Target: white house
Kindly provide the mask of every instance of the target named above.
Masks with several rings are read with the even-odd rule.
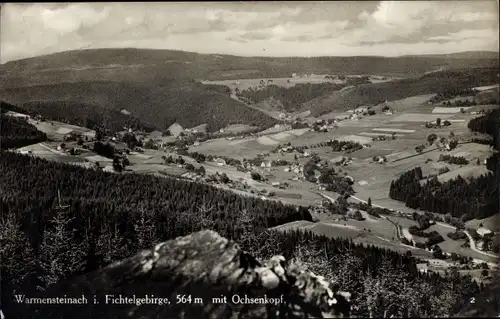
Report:
[[[290,172],[290,168],[288,167],[284,169],[284,172]]]
[[[427,273],[428,271],[428,265],[424,263],[421,263],[416,265],[418,270],[422,273]]]
[[[344,178],[351,181],[352,182],[354,182],[354,178],[350,176],[345,176]]]
[[[477,249],[482,251],[483,249],[484,251],[484,242],[482,241],[478,241],[476,244]]]
[[[305,156],[303,157],[309,157],[311,155],[310,152],[305,151],[303,155]]]
[[[263,161],[261,164],[261,167],[264,168],[270,168],[271,166],[271,162],[267,162]]]
[[[105,166],[103,169],[103,171],[108,172],[112,172],[114,171],[113,166],[109,165]]]
[[[221,158],[218,158],[213,161],[219,166],[224,166],[226,165],[226,161],[225,160]]]
[[[173,123],[168,129],[172,136],[177,137],[182,133],[184,132],[184,131],[183,127],[179,124],[177,123]]]
[[[492,233],[492,231],[486,228],[482,227],[480,227],[477,231],[477,232],[481,237],[485,237],[484,236]]]

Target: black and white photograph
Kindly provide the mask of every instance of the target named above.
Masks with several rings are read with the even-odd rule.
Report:
[[[500,113],[499,2],[495,0],[433,1],[250,1],[202,2],[17,2],[0,4],[0,319],[66,319],[379,318],[500,317]]]

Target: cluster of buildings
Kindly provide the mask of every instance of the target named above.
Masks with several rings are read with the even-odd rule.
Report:
[[[352,157],[348,157],[340,156],[336,158],[330,160],[330,162],[338,166],[346,166],[352,163],[353,161]]]
[[[303,172],[303,166],[299,164],[294,164],[289,166],[285,168],[284,167],[284,172],[292,172],[298,174],[302,174]]]

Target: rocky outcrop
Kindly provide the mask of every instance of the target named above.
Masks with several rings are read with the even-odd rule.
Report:
[[[223,238],[213,231],[206,230],[156,245],[153,249],[146,251],[97,271],[56,285],[38,297],[49,298],[79,298],[87,304],[27,305],[29,296],[19,305],[18,313],[22,314],[22,318],[86,318],[135,318],[139,319],[166,318],[317,318],[345,317],[349,315],[349,294],[337,291],[336,287],[331,287],[321,276],[317,276],[296,266],[285,266],[285,259],[281,256],[277,256],[262,264],[254,258],[241,250],[237,243]],[[58,301],[67,302],[71,299],[62,299]]]

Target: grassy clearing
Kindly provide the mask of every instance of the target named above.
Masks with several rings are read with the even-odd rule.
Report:
[[[476,229],[478,229],[480,224],[483,224],[483,227],[496,232],[500,232],[500,213],[495,215],[494,215],[484,219],[476,220],[471,220],[467,222],[466,223],[466,227],[470,227]]]
[[[387,133],[379,133],[367,132],[363,132],[358,134],[360,135],[374,137],[382,136],[391,137],[394,135]],[[402,134],[396,134],[395,133],[396,137],[402,137],[406,135]]]
[[[486,91],[497,88],[500,86],[500,84],[493,84],[495,85],[481,86],[472,88],[475,90],[482,91]]]
[[[462,109],[465,111],[467,111],[472,108],[470,107],[435,107],[432,111],[433,114],[453,114],[460,113]]]
[[[240,133],[250,131],[258,128],[258,127],[245,124],[233,124],[224,128],[224,131],[227,132],[236,133]]]
[[[325,75],[310,75],[312,76],[302,78],[298,77],[269,78],[240,79],[231,80],[211,81],[203,81],[202,84],[209,84],[224,85],[229,87],[233,91],[237,89],[241,91],[251,88],[259,88],[261,85],[261,81],[263,81],[267,84],[270,79],[273,85],[288,88],[295,86],[297,84],[305,84],[309,83],[313,84],[320,83],[336,83],[340,84],[346,81],[344,81],[325,79]]]
[[[370,144],[373,142],[371,138],[363,136],[355,135],[347,135],[339,138],[337,139],[340,141],[351,141],[356,142],[362,144]]]
[[[435,96],[435,94],[424,94],[426,95],[422,95],[414,96],[403,99],[387,102],[387,106],[396,111],[402,111],[407,110],[410,108],[421,105],[428,102],[431,98]]]
[[[277,145],[281,143],[280,142],[273,139],[267,136],[264,136],[257,138],[257,142],[262,145],[271,146]]]
[[[470,166],[465,166],[440,175],[438,175],[438,179],[440,182],[444,182],[455,178],[459,175],[465,179],[472,177],[478,177],[484,174],[490,173],[490,171],[484,166],[472,166],[468,165]]]
[[[430,114],[414,113],[405,113],[407,114],[402,114],[395,117],[390,121],[395,122],[431,122],[436,120],[437,118],[446,119],[454,115],[452,115],[447,114],[443,115]]]
[[[395,128],[375,128],[371,130],[373,131],[382,132],[388,132],[405,133],[412,133],[416,131],[414,130],[401,129]]]

